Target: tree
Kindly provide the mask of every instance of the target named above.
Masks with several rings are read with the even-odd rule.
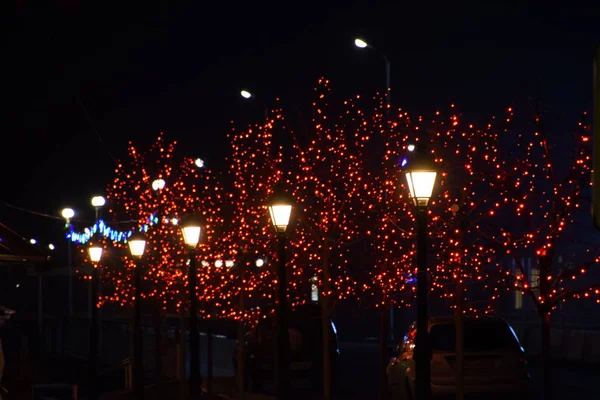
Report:
[[[293,266],[296,270],[296,275],[308,283],[313,276],[317,276],[320,290],[319,298],[323,311],[323,387],[325,400],[331,398],[331,372],[330,321],[334,297],[344,298],[355,291],[354,281],[348,273],[349,255],[355,245],[364,240],[364,206],[367,201],[366,193],[369,189],[367,182],[368,172],[365,167],[362,153],[371,133],[369,127],[365,126],[361,111],[351,102],[346,102],[344,110],[337,119],[328,104],[331,93],[328,80],[321,78],[317,89],[318,100],[313,103],[313,120],[309,128],[294,135],[294,144],[296,167],[292,176],[288,179],[299,208],[300,224],[292,241],[293,253]]]
[[[176,141],[166,142],[161,134],[147,152],[140,152],[131,142],[128,149],[129,161],[118,165],[113,183],[107,187],[107,198],[110,205],[109,214],[120,220],[127,218],[135,228],[143,230],[148,241],[144,258],[145,297],[156,299],[163,310],[178,311],[183,308],[187,276],[186,272],[187,254],[178,221],[195,212],[201,213],[205,220],[203,231],[204,243],[200,246],[202,256],[216,258],[221,252],[215,244],[224,224],[222,210],[223,188],[208,168],[198,168],[193,159],[184,158],[179,162],[175,156]],[[123,254],[122,258],[125,268],[114,268],[107,271],[106,277],[112,284],[113,292],[106,294],[106,299],[123,305],[131,301],[130,297],[132,270],[135,266],[128,254]],[[199,286],[204,289],[201,293],[202,299],[213,297],[217,288],[210,286],[215,281],[209,278],[214,271],[210,268],[201,268],[199,272]],[[220,305],[225,308],[229,305],[226,300]],[[121,247],[126,246],[123,241],[116,244]]]
[[[542,348],[544,367],[544,391],[546,400],[552,397],[551,349],[550,342],[550,320],[552,313],[560,303],[577,298],[589,298],[600,293],[600,284],[585,278],[589,269],[596,266],[599,260],[598,243],[581,235],[589,221],[584,205],[588,205],[591,167],[590,139],[589,128],[583,119],[579,123],[579,128],[573,135],[561,135],[544,122],[551,118],[536,111],[534,125],[529,134],[516,133],[505,168],[507,175],[507,182],[502,193],[502,201],[496,202],[492,212],[510,224],[495,225],[495,229],[484,233],[490,241],[496,242],[503,251],[514,260],[516,267],[514,271],[506,271],[512,279],[512,288],[529,296],[541,321]],[[523,255],[532,255],[532,275],[521,261]],[[559,260],[568,254],[572,254],[570,267],[561,269]],[[552,138],[556,144],[552,145]]]

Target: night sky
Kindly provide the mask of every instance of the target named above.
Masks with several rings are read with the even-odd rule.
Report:
[[[203,157],[213,167],[221,167],[227,154],[227,136],[233,119],[236,126],[261,121],[263,104],[271,105],[277,96],[287,108],[309,107],[312,89],[321,75],[329,78],[340,99],[355,94],[372,94],[384,88],[384,64],[375,52],[357,51],[352,40],[359,35],[386,53],[392,63],[393,104],[424,115],[455,101],[463,113],[477,119],[501,112],[508,105],[525,103],[539,88],[545,109],[574,121],[582,110],[591,106],[591,72],[593,47],[600,39],[600,10],[567,6],[515,6],[457,2],[405,6],[392,2],[213,2],[197,1],[193,5],[160,7],[120,5],[62,0],[43,8],[22,0],[2,14],[2,131],[0,219],[27,237],[36,237],[43,242],[60,239],[62,222],[12,209],[5,204],[58,216],[61,208],[69,204],[88,220],[94,218],[88,199],[113,179],[114,160],[124,157],[128,140],[146,146],[161,132],[185,145],[186,155]],[[250,103],[238,97],[240,88],[247,88],[260,97]]]

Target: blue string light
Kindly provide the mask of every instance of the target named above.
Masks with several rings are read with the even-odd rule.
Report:
[[[66,236],[70,241],[80,244],[84,244],[91,240],[94,236],[97,233],[102,236],[107,238],[113,242],[126,243],[128,238],[137,230],[134,229],[127,231],[120,231],[109,226],[101,219],[90,227],[87,227],[80,233],[72,231],[68,232]],[[146,233],[151,225],[158,223],[159,219],[154,213],[148,219],[146,224],[143,224],[138,230],[138,231]]]

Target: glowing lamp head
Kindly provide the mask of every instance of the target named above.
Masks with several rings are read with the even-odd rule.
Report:
[[[199,168],[203,168],[205,164],[203,160],[201,158],[197,158],[195,161],[195,165]]]
[[[414,144],[410,144],[407,146],[407,150],[410,152],[413,152],[415,150],[415,146]]]
[[[232,260],[226,260],[225,263],[226,268],[232,268],[234,265],[234,261]]]
[[[356,38],[354,41],[355,46],[359,48],[364,48],[368,47],[368,43],[362,39],[360,38]]]
[[[136,232],[127,240],[132,257],[139,259],[141,259],[144,253],[146,244],[146,239],[144,235],[139,232]]]
[[[91,245],[88,249],[89,256],[92,262],[96,263],[100,262],[103,253],[103,249],[101,246],[95,245]]]
[[[260,258],[258,259],[257,259],[255,263],[256,267],[261,268],[259,267],[263,267],[265,263],[264,259]]]
[[[201,230],[202,224],[199,217],[195,216],[191,216],[186,219],[181,223],[181,227],[185,243],[188,248],[192,249],[196,248],[200,240]]]
[[[288,194],[283,191],[282,187],[278,186],[275,190],[275,192],[269,200],[268,205],[271,221],[276,230],[281,233],[285,232],[289,223],[293,206],[293,199]]]
[[[223,265],[223,261],[219,259],[215,261],[215,267],[217,268],[221,268]]]
[[[69,208],[64,208],[61,212],[61,214],[64,219],[68,221],[72,218],[74,217],[75,213],[73,209]]]
[[[55,247],[51,242],[48,246],[50,250],[55,250]]]
[[[33,246],[34,245],[37,243],[37,240],[33,238],[31,240],[30,238],[30,242]]]
[[[153,181],[152,186],[153,190],[156,191],[164,189],[166,182],[162,179],[157,179]]]
[[[405,173],[409,190],[414,203],[418,207],[426,207],[432,195],[437,175],[437,166],[423,154],[418,154],[416,159],[410,163]]]
[[[95,196],[91,199],[91,203],[93,207],[99,208],[104,206],[106,202],[105,198],[102,196]]]
[[[245,90],[241,90],[241,92],[240,93],[243,98],[248,99],[252,97],[252,95],[249,91]]]

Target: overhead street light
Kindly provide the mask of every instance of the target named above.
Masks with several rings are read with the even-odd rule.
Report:
[[[368,46],[367,42],[360,38],[356,38],[354,41],[355,46],[359,48],[364,48],[368,47]]]

